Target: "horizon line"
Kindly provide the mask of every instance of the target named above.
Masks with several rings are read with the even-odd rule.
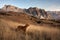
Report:
[[[23,9],[34,8],[35,7],[39,9],[44,9],[45,11],[60,11],[60,8],[59,10],[55,9],[56,10],[46,10],[46,9],[35,6],[28,7],[24,8],[23,7],[19,7],[15,5],[8,4],[9,5],[12,6]],[[6,4],[2,6],[1,5],[0,9],[4,7],[6,5],[8,5]]]

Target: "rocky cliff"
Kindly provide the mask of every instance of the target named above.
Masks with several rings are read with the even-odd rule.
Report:
[[[27,9],[24,9],[20,8],[10,5],[3,5],[5,6],[1,9],[0,10],[0,11],[4,10],[6,12],[12,12],[10,11],[16,12],[20,12],[28,14],[35,17],[39,19],[51,19],[60,20],[60,11],[46,11],[43,9],[35,7],[31,7]]]
[[[23,12],[23,9],[10,5],[3,5],[5,6],[1,9],[8,12],[10,11],[17,12]]]
[[[48,17],[47,19],[51,19],[60,20],[60,11],[47,11]]]
[[[24,10],[28,13],[31,14],[36,17],[40,19],[45,19],[47,17],[47,13],[44,9],[40,9],[36,7],[31,7],[29,8]]]
[[[10,5],[5,5],[2,9],[5,11],[10,12],[8,11],[19,12],[27,13],[36,17],[40,19],[46,19],[47,17],[47,13],[44,9],[40,9],[36,7],[31,7],[27,9],[23,9]]]

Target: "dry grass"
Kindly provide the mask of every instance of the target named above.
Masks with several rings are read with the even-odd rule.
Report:
[[[33,18],[33,17],[32,18],[30,16],[27,16],[26,14],[17,14],[17,13],[13,13],[13,14],[7,16],[7,14],[2,14],[2,15],[0,15],[0,40],[60,40],[60,28],[59,29],[54,26],[51,25],[46,25],[46,24],[56,24],[56,22],[53,22],[48,20],[41,20],[41,21],[37,20],[36,18]],[[24,32],[23,30],[20,30],[20,31],[15,31],[15,30],[19,25],[25,25],[23,23],[29,23],[29,27],[26,29],[26,32]],[[36,25],[32,25],[32,24],[36,24]],[[40,25],[40,23],[42,24]],[[38,26],[37,24],[39,24]],[[5,15],[3,16],[3,15]],[[43,24],[44,23],[44,24]],[[60,23],[59,23],[60,24]],[[58,27],[58,26],[57,27]],[[60,26],[59,27],[60,27]]]
[[[38,27],[34,26],[31,26],[27,31],[27,36],[28,38],[26,39],[31,40],[60,40],[60,29],[52,28],[46,27],[42,27],[36,26]]]
[[[23,25],[20,23],[11,21],[7,21],[3,19],[0,19],[0,40],[60,40],[60,29],[51,27],[39,26],[34,25],[30,25],[26,30],[26,32],[21,31],[17,31],[17,32],[9,28],[15,28],[19,25]]]
[[[10,29],[11,27],[14,28],[18,25],[20,24],[14,22],[14,23],[10,21],[11,22],[9,22],[5,20],[0,20],[0,40],[25,40],[25,35],[22,31],[18,32],[14,32],[16,31]]]

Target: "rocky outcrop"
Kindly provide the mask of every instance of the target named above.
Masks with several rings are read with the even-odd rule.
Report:
[[[60,20],[60,12],[58,11],[47,11],[48,16],[47,19],[49,19]]]
[[[44,9],[40,9],[36,7],[31,7],[27,9],[23,9],[10,5],[4,5],[4,6],[1,10],[0,8],[0,12],[12,12],[10,11],[15,12],[19,12],[26,13],[39,19],[53,19],[58,20],[56,19],[60,20],[60,11],[45,11]]]
[[[40,19],[46,19],[47,17],[47,13],[44,9],[40,9],[36,7],[31,8],[33,7],[28,8],[30,9],[25,9],[26,12]]]
[[[23,9],[10,5],[5,5],[2,9],[5,11],[10,12],[8,11],[12,12],[10,11],[16,12],[20,12],[27,13],[36,17],[40,19],[46,19],[47,18],[47,14],[45,10],[44,9],[40,9],[36,7],[31,7],[27,9]]]
[[[19,12],[23,12],[23,9],[21,9],[17,7],[10,5],[4,5],[4,7],[2,9],[5,11],[10,12],[8,11]]]
[[[60,11],[45,11],[44,9],[40,9],[36,7],[31,7],[27,9],[23,9],[10,5],[5,5],[1,10],[0,8],[0,13],[2,11],[3,12],[7,12],[11,11],[16,12],[20,12],[29,14],[40,19],[51,19],[60,20]]]

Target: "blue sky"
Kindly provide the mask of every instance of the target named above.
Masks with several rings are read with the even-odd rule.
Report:
[[[20,8],[24,8],[35,7],[41,8],[49,11],[60,11],[60,0],[0,0],[0,8],[4,6],[5,5],[12,5],[16,6]]]

